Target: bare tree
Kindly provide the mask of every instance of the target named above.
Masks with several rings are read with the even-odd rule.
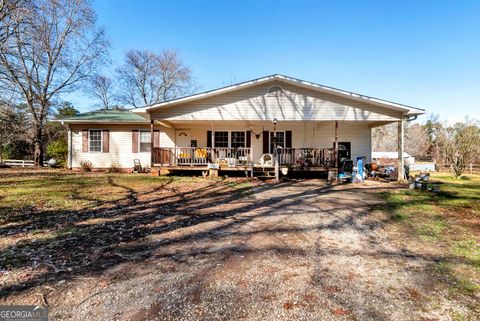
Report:
[[[157,54],[150,51],[131,50],[126,53],[126,59],[124,64],[120,67],[117,70],[121,84],[122,100],[127,104],[137,107],[153,104],[177,98],[184,95],[191,93],[195,87],[190,69],[184,65],[177,52],[172,50],[165,50]]]
[[[478,157],[480,149],[480,129],[477,121],[469,120],[467,119],[465,122],[457,123],[452,126],[444,126],[440,132],[439,137],[439,143],[447,159],[451,165],[453,175],[458,178],[462,175],[469,163],[471,163]]]
[[[405,130],[405,151],[411,155],[418,157],[424,157],[428,156],[428,142],[429,144],[427,132],[424,125],[417,123],[412,124],[408,123]]]
[[[13,33],[13,31],[21,20],[24,15],[21,8],[25,8],[26,0],[0,0],[0,48],[3,48],[3,45],[6,44],[7,40]]]
[[[31,114],[34,130],[34,160],[36,165],[43,165],[43,154],[44,126],[53,101],[58,95],[76,90],[95,70],[97,66],[106,55],[106,50],[108,46],[103,30],[96,27],[96,16],[89,0],[31,0],[31,4],[22,8],[28,11],[20,25],[14,29],[12,37],[8,37],[6,49],[0,52],[0,76],[3,86],[19,94],[19,98],[26,103]]]
[[[424,125],[416,123],[411,123],[405,122],[405,151],[414,156],[427,156],[428,142],[428,136]],[[373,151],[388,151],[392,152],[398,150],[398,134],[397,123],[392,123],[384,126],[376,127],[372,130],[372,145]]]
[[[372,151],[397,151],[398,147],[397,138],[397,124],[395,123],[390,124],[373,128],[372,133]]]
[[[113,84],[111,78],[102,75],[96,74],[90,79],[90,95],[94,98],[98,99],[104,109],[110,109],[114,107],[115,102],[115,98]]]

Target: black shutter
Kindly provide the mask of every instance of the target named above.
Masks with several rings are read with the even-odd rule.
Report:
[[[286,131],[285,134],[285,148],[292,148],[292,131]]]
[[[212,147],[212,131],[207,131],[207,147]]]
[[[246,134],[246,146],[244,147],[249,148],[251,147],[251,131],[247,131]]]
[[[269,153],[269,131],[264,131],[262,137],[263,135],[263,152],[264,154]]]

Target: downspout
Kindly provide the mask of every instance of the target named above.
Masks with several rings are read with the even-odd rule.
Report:
[[[73,144],[72,133],[71,129],[69,125],[67,125],[68,132],[67,133],[68,144],[67,163],[67,168],[71,170],[73,161],[72,158],[72,148]],[[62,127],[64,125],[64,121],[62,119],[61,123]]]
[[[408,117],[404,120],[407,122],[410,122],[416,120],[418,117],[418,115],[414,115],[412,116]]]

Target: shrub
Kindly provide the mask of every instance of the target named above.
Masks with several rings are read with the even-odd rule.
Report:
[[[32,145],[28,142],[24,140],[17,140],[7,144],[0,146],[0,152],[3,159],[32,159]]]
[[[56,160],[58,166],[65,167],[67,158],[68,150],[68,145],[67,141],[63,140],[56,140],[52,142],[47,146],[47,155],[52,158]]]
[[[84,172],[90,172],[92,170],[93,166],[92,162],[88,160],[82,160],[80,163],[80,165],[82,168]]]
[[[112,163],[109,169],[109,172],[112,173],[116,173],[120,172],[120,166],[118,164],[114,163]]]

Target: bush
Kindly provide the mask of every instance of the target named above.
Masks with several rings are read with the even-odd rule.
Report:
[[[0,146],[0,151],[3,159],[18,159],[22,160],[27,159],[32,159],[32,145],[28,142],[24,140],[18,140],[5,145]]]
[[[80,166],[81,166],[84,172],[90,172],[92,170],[93,166],[92,162],[88,160],[84,160],[80,162]]]
[[[112,173],[116,173],[120,172],[120,166],[118,164],[114,163],[112,163],[109,169],[109,172]]]
[[[56,160],[58,166],[65,167],[67,159],[68,151],[68,145],[67,141],[63,140],[56,140],[52,142],[47,146],[47,155],[52,158]]]

